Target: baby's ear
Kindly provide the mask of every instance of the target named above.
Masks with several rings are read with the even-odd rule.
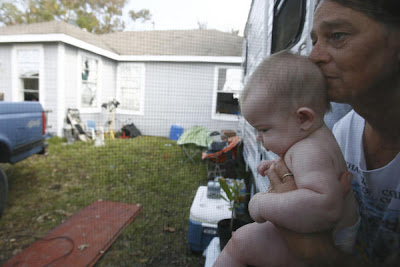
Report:
[[[299,121],[301,129],[306,131],[310,129],[313,125],[315,121],[315,112],[311,109],[307,107],[301,107],[296,110],[296,115]]]

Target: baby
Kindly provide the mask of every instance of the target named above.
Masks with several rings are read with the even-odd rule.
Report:
[[[283,159],[291,172],[284,176],[293,176],[298,189],[283,193],[257,193],[249,203],[250,216],[257,222],[241,228],[234,235],[236,241],[229,242],[218,258],[214,266],[240,266],[253,265],[257,266],[292,265],[287,259],[293,258],[275,225],[300,233],[310,233],[333,229],[335,244],[344,251],[351,252],[354,245],[358,224],[358,214],[352,191],[345,198],[338,177],[347,170],[341,151],[333,135],[323,121],[324,114],[329,108],[325,80],[317,66],[305,57],[284,52],[272,56],[262,62],[250,78],[242,95],[240,104],[243,116],[258,132],[257,138],[262,144],[264,148],[273,152]],[[257,169],[266,170],[273,161],[263,161]]]

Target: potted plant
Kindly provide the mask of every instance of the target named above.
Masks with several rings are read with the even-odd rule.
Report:
[[[244,203],[246,200],[246,193],[243,193],[242,190],[244,187],[244,183],[238,181],[233,179],[233,182],[229,184],[222,176],[218,180],[222,189],[225,193],[226,197],[221,194],[220,197],[229,203],[231,212],[231,218],[222,220],[218,222],[218,226],[217,230],[220,241],[220,246],[221,252],[231,237],[233,232],[247,223],[242,220],[236,218],[236,211],[241,209],[240,203]]]

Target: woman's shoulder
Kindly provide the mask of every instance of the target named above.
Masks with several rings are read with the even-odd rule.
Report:
[[[361,153],[362,147],[362,138],[365,125],[365,120],[353,110],[341,119],[341,120],[336,123],[333,129],[333,134],[342,152],[348,161],[349,153],[357,158],[361,157],[362,151]]]
[[[348,113],[341,119],[335,124],[332,130],[335,136],[340,133],[343,132],[349,132],[353,131],[357,129],[363,129],[365,124],[365,120],[358,114],[353,110],[352,110]]]

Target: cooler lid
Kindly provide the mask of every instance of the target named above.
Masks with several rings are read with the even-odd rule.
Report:
[[[231,218],[231,211],[229,210],[229,206],[228,202],[221,198],[215,199],[207,198],[207,186],[200,186],[198,189],[190,210],[190,219],[197,222],[204,223],[217,224],[220,220],[225,219]],[[220,193],[226,196],[222,189]]]

